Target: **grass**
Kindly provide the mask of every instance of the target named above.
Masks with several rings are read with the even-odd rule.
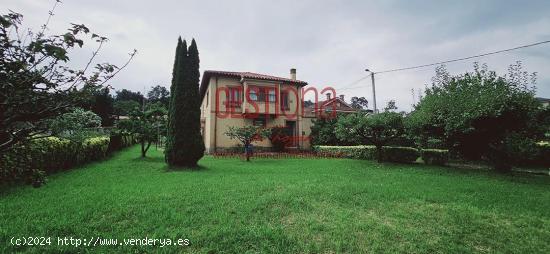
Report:
[[[342,159],[254,159],[249,163],[233,158],[225,159],[206,157],[200,161],[201,170],[167,172],[161,152],[151,149],[149,158],[140,159],[138,146],[116,154],[111,160],[91,164],[49,177],[49,184],[37,189],[26,186],[11,188],[0,193],[0,252],[141,252],[198,252],[203,253],[308,252],[323,253],[344,252],[471,253],[550,253],[550,177],[520,175],[506,176],[483,172],[417,165],[380,164],[370,161]],[[57,237],[72,237],[79,238],[188,238],[191,244],[187,246],[105,246],[87,247],[57,246]],[[13,236],[52,236],[52,246],[12,246],[9,242]]]

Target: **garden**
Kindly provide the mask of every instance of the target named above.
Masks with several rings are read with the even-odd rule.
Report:
[[[240,159],[204,157],[199,163],[200,170],[167,171],[162,151],[152,148],[148,157],[139,158],[140,146],[134,146],[116,153],[108,160],[93,163],[51,176],[47,184],[37,189],[25,185],[3,191],[0,200],[0,240],[4,243],[14,236],[89,237],[116,238],[188,238],[190,246],[100,246],[90,247],[58,246],[55,238],[52,246],[24,246],[0,245],[0,252],[68,252],[85,251],[110,252],[224,252],[232,253],[253,252],[271,253],[338,252],[358,253],[373,252],[427,252],[450,253],[492,252],[513,253],[544,253],[549,251],[550,205],[550,177],[525,174],[502,175],[494,172],[415,164],[378,163],[374,161],[336,158],[287,159],[283,160],[256,158],[250,163]]]
[[[371,252],[504,253],[550,253],[550,176],[550,107],[542,105],[534,96],[536,75],[523,71],[521,61],[511,65],[508,74],[501,75],[475,63],[472,72],[452,76],[443,66],[437,67],[433,81],[411,112],[400,112],[393,101],[380,113],[360,109],[354,113],[316,120],[312,128],[310,150],[289,151],[286,143],[291,137],[285,128],[260,126],[231,127],[223,134],[241,143],[238,157],[221,154],[206,155],[201,131],[199,91],[199,53],[196,40],[177,39],[170,89],[158,85],[151,87],[147,94],[111,87],[108,82],[127,66],[136,54],[135,49],[123,64],[95,63],[95,57],[108,39],[92,32],[84,25],[71,24],[66,34],[45,35],[47,23],[41,32],[29,32],[24,39],[17,33],[22,21],[22,14],[11,12],[0,17],[0,89],[0,252],[170,252],[367,253]],[[68,54],[92,41],[98,47],[83,68],[72,68]],[[253,153],[253,142],[269,138],[273,146],[271,155]],[[78,244],[65,242],[66,238],[79,239]]]

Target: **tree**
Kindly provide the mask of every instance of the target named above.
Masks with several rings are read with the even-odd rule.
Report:
[[[337,138],[335,132],[336,124],[339,118],[322,118],[314,120],[312,127],[311,128],[311,132],[310,136],[312,145],[355,145],[359,143],[355,140],[354,142],[343,141]]]
[[[128,116],[131,112],[135,110],[139,110],[141,108],[141,104],[135,101],[131,100],[126,100],[124,101],[115,101],[113,105],[113,114],[117,116]]]
[[[93,103],[91,106],[91,110],[95,113],[101,118],[102,126],[113,126],[113,120],[112,116],[114,112],[113,103],[113,98],[109,92],[109,88],[104,88],[94,92],[93,97]]]
[[[384,107],[384,111],[393,111],[393,112],[397,110],[399,108],[396,105],[396,104],[395,100],[389,100],[385,108]]]
[[[143,105],[145,98],[140,92],[134,92],[130,90],[126,89],[121,89],[123,90],[116,91],[116,101],[134,101],[138,103],[139,105]]]
[[[250,161],[251,152],[250,146],[253,142],[262,140],[267,137],[271,134],[271,130],[262,127],[250,126],[243,127],[230,127],[224,134],[228,136],[229,138],[240,141],[244,146],[244,152],[246,159],[246,161]]]
[[[158,85],[156,86],[151,88],[151,89],[148,93],[148,101],[154,103],[158,102],[162,103],[167,109],[169,106],[169,100],[170,92],[163,86]]]
[[[49,127],[53,135],[65,138],[74,141],[78,142],[83,140],[86,138],[93,136],[96,132],[91,129],[100,127],[102,119],[92,111],[88,111],[81,108],[75,108],[69,112],[57,117],[50,122]]]
[[[205,148],[201,133],[200,116],[199,81],[200,77],[199,64],[199,55],[197,46],[194,38],[188,50],[185,41],[182,41],[180,36],[176,52],[178,59],[174,68],[175,72],[175,79],[172,83],[169,113],[169,123],[165,156],[166,162],[171,166],[196,167],[198,161],[204,154]]]
[[[382,148],[391,141],[402,136],[404,131],[403,122],[403,117],[401,114],[393,112],[384,112],[377,114],[372,114],[356,113],[341,117],[336,124],[336,135],[339,139],[350,142],[359,141],[363,144],[374,144],[377,151],[377,158],[379,162],[382,161]]]
[[[50,120],[68,111],[92,92],[100,88],[129,64],[136,52],[131,53],[127,62],[121,67],[106,63],[93,65],[94,59],[107,39],[91,32],[85,25],[72,24],[66,33],[59,35],[46,35],[47,23],[37,33],[30,30],[25,32],[20,31],[23,16],[18,13],[11,12],[0,16],[0,155],[18,143],[51,135],[47,125]],[[77,47],[83,47],[85,36],[99,44],[86,65],[79,69],[70,68],[69,52]],[[49,17],[54,16],[52,10]]]
[[[534,140],[542,136],[544,131],[540,128],[541,124],[537,119],[540,109],[534,95],[535,74],[529,74],[522,70],[521,61],[510,66],[508,75],[499,76],[493,71],[488,71],[488,67],[484,64],[481,68],[478,64],[474,64],[474,71],[455,76],[450,75],[443,66],[436,68],[436,75],[432,80],[432,86],[426,89],[426,94],[411,115],[410,128],[414,130],[420,135],[444,140],[448,145],[468,159],[484,159],[490,162],[497,171],[509,171],[511,159],[515,156],[510,147],[517,139]]]
[[[130,118],[126,120],[122,120],[117,123],[117,127],[122,130],[122,131],[135,136],[139,142],[141,146],[141,157],[146,157],[146,154],[151,145],[151,143],[157,141],[159,137],[159,129],[165,127],[165,117],[167,112],[162,108],[156,107],[152,107],[146,110],[135,110],[130,113]]]
[[[368,100],[364,97],[352,97],[351,100],[351,106],[356,109],[367,109],[368,107]]]

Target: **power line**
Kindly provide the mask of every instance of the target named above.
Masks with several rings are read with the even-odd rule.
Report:
[[[546,40],[548,41],[544,41],[526,45],[524,45],[512,48],[485,53],[477,55],[466,57],[450,60],[439,62],[428,64],[421,65],[410,67],[394,69],[387,70],[376,72],[374,73],[377,74],[387,73],[394,72],[408,70],[438,65],[454,62],[466,60],[476,58],[507,52],[520,49],[531,47],[543,44],[550,43],[550,40]]]
[[[409,70],[421,68],[438,65],[455,62],[487,56],[516,50],[531,47],[540,45],[550,43],[550,39],[546,41],[543,41],[525,45],[515,47],[486,53],[455,59],[449,60],[433,63],[415,66],[402,68],[392,69],[376,72],[373,74],[379,74]],[[338,90],[345,90],[359,88],[364,86],[348,87],[358,83],[369,77],[371,75],[367,75],[345,86]]]
[[[338,90],[344,90],[356,88],[362,87],[364,86],[348,87],[356,84],[357,84],[366,79],[369,77],[370,77],[370,75],[366,75],[368,76],[365,76],[345,86],[344,87],[344,88]]]

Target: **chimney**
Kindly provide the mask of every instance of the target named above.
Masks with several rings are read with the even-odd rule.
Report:
[[[328,101],[329,100],[331,99],[331,94],[330,93],[326,93],[326,97]]]
[[[343,98],[345,98],[343,94],[341,96],[340,94],[340,98],[343,102],[344,101],[346,100]]]
[[[296,70],[295,68],[291,68],[290,71],[290,79],[295,80],[296,80]]]

